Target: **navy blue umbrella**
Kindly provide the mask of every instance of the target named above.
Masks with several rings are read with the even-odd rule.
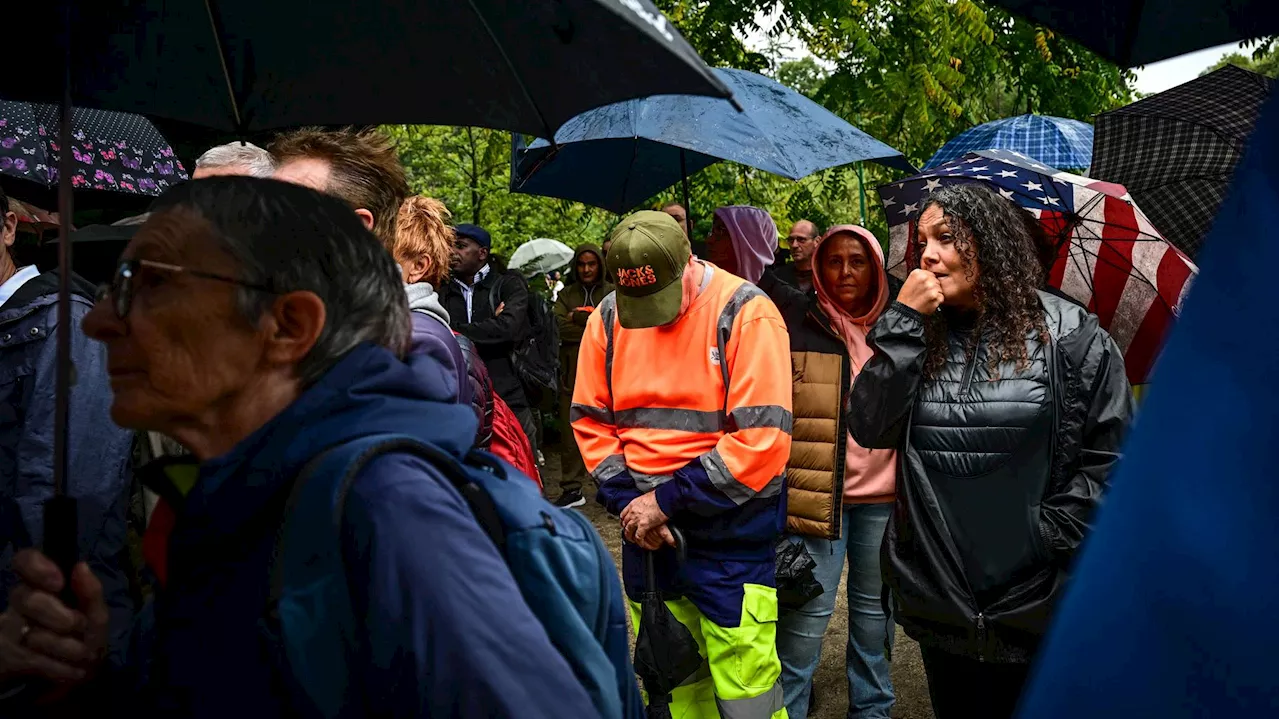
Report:
[[[962,157],[967,153],[988,150],[1007,150],[1019,152],[1039,162],[1053,167],[1074,170],[1084,170],[1090,167],[1094,130],[1090,124],[1065,118],[1028,114],[985,123],[966,130],[949,141],[928,160],[927,167],[935,167]]]
[[[827,168],[869,159],[910,172],[914,170],[899,151],[871,137],[801,94],[769,78],[739,69],[714,69],[715,75],[732,90],[742,109],[741,113],[727,100],[681,95],[664,95],[612,104],[573,117],[555,133],[555,146],[541,139],[525,150],[519,137],[514,139],[511,191],[578,201],[620,213],[634,207],[699,170],[726,159],[795,180]]]

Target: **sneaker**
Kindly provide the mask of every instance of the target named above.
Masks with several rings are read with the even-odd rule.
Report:
[[[586,505],[586,500],[583,496],[580,491],[568,491],[562,493],[558,499],[554,502],[555,506],[562,508],[574,508]]]

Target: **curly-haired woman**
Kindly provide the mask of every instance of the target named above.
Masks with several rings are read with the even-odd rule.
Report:
[[[874,353],[854,382],[848,407],[848,427],[861,447],[899,450],[896,504],[885,535],[882,565],[897,622],[920,644],[937,717],[1011,717],[1034,654],[1105,486],[1132,410],[1121,352],[1093,314],[1040,290],[1044,274],[1019,209],[981,184],[947,186],[929,196],[920,216],[910,261],[919,263],[867,339]]]

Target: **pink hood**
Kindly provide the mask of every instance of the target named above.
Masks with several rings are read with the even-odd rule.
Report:
[[[844,342],[851,360],[851,381],[856,378],[864,364],[874,354],[866,340],[866,336],[889,302],[889,291],[885,275],[883,250],[879,242],[869,230],[855,225],[838,225],[827,230],[815,250],[812,273],[820,307]],[[849,233],[861,239],[874,260],[873,275],[875,300],[865,314],[855,317],[836,302],[824,285],[819,272],[822,246],[829,238],[841,233]],[[895,493],[896,477],[896,453],[892,450],[869,450],[858,445],[850,434],[846,439],[844,490],[844,501],[850,503],[871,503],[892,501]]]
[[[775,223],[769,213],[759,208],[748,206],[728,206],[716,209],[714,215],[720,219],[729,232],[737,265],[737,275],[746,278],[759,278],[764,268],[772,264],[778,245],[778,235]]]

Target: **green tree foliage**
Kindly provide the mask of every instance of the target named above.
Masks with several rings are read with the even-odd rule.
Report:
[[[562,200],[513,193],[508,190],[512,135],[501,131],[464,127],[394,125],[383,127],[396,141],[412,188],[415,192],[440,199],[451,211],[455,222],[477,224],[489,230],[494,240],[494,251],[508,257],[520,243],[538,237],[549,237],[573,246],[587,242],[600,242],[614,221],[613,213]]]
[[[709,64],[764,72],[808,96],[871,135],[899,149],[918,167],[949,139],[974,124],[1030,112],[1091,121],[1093,115],[1131,102],[1131,75],[1068,40],[980,0],[657,0],[658,6]],[[414,189],[444,199],[460,221],[475,221],[493,230],[499,247],[508,248],[534,236],[552,236],[571,244],[602,239],[615,218],[611,214],[570,203],[507,193],[510,140],[504,133],[462,128],[396,127]],[[857,167],[836,168],[793,182],[723,162],[691,177],[691,209],[698,237],[709,230],[711,210],[728,204],[750,204],[769,209],[783,233],[794,220],[808,218],[820,225],[859,221],[884,237],[887,227],[874,187],[901,175],[869,162],[862,169],[869,216],[863,218],[860,206],[863,190]],[[759,18],[772,14],[779,18],[768,33],[797,37],[813,56],[781,63],[748,48],[743,38],[762,33]],[[646,203],[652,207],[681,198],[679,185]]]
[[[1280,62],[1276,38],[1272,37],[1264,42],[1249,56],[1236,52],[1225,55],[1218,61],[1200,73],[1201,77],[1230,64],[1277,79]]]

